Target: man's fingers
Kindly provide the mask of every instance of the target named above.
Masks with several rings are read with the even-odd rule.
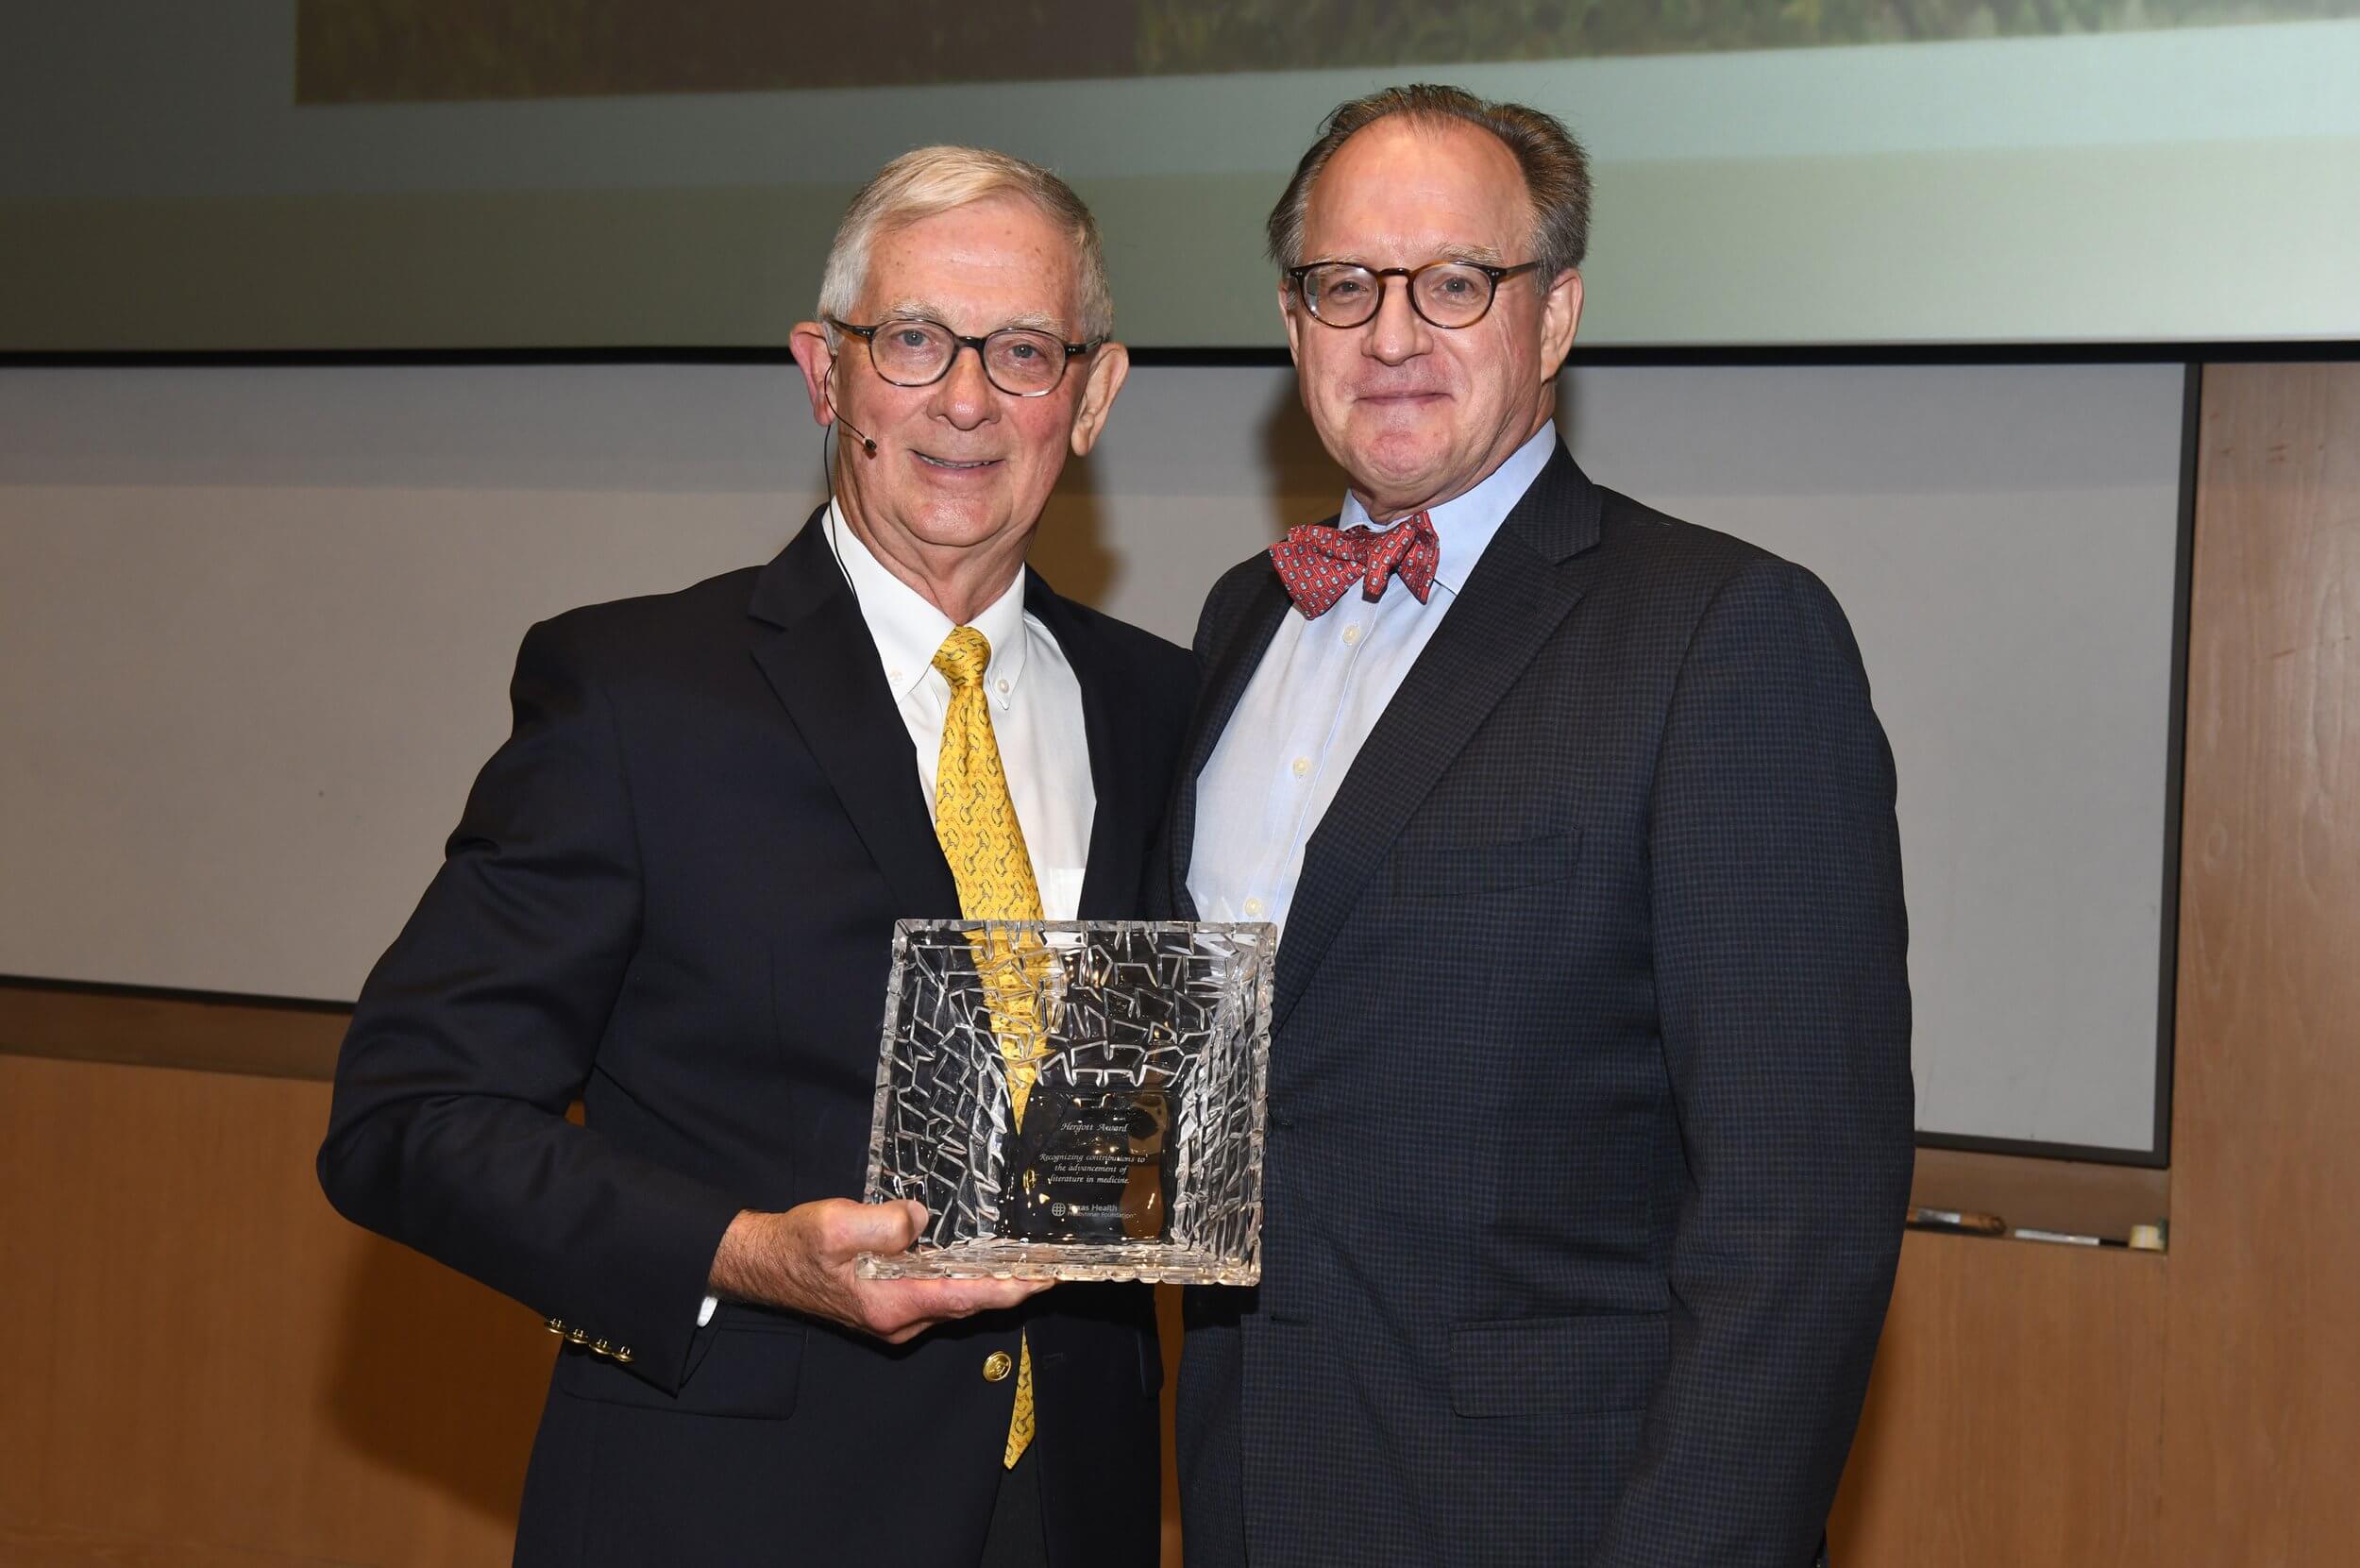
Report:
[[[952,1299],[958,1303],[961,1315],[970,1315],[979,1311],[1003,1309],[1015,1307],[1049,1287],[1052,1282],[1045,1280],[986,1280],[945,1282],[966,1289]]]
[[[916,1280],[864,1282],[864,1289],[871,1295],[871,1329],[897,1344],[929,1324],[958,1320],[982,1312],[1010,1308],[1049,1288],[1053,1280]]]
[[[907,1250],[919,1233],[925,1210],[914,1203],[858,1204],[846,1199],[830,1201],[828,1238],[835,1248],[846,1254],[866,1252],[890,1256]]]
[[[1047,1282],[984,1280],[930,1280],[902,1282],[905,1288],[902,1306],[914,1315],[937,1321],[970,1316],[981,1311],[1003,1309],[1019,1305],[1045,1287]]]

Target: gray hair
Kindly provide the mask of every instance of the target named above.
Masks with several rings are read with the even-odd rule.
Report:
[[[1269,218],[1266,232],[1270,258],[1282,269],[1300,263],[1306,212],[1312,186],[1337,150],[1355,133],[1382,120],[1402,115],[1429,127],[1462,122],[1491,133],[1511,153],[1520,167],[1534,211],[1533,245],[1547,278],[1579,266],[1586,253],[1591,181],[1586,154],[1561,122],[1550,114],[1522,105],[1489,101],[1454,86],[1415,84],[1388,88],[1341,104],[1330,112]]]
[[[878,233],[998,195],[1026,200],[1070,236],[1076,253],[1080,322],[1070,324],[1086,341],[1111,337],[1115,314],[1098,227],[1087,207],[1063,179],[1044,168],[993,150],[957,145],[920,146],[890,161],[860,190],[841,219],[826,260],[818,299],[820,316],[849,318],[865,285],[872,243]]]

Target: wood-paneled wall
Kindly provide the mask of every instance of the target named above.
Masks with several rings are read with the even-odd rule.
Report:
[[[2204,379],[2189,683],[2174,1113],[2173,1248],[2166,1335],[2161,1541],[2174,1564],[2360,1564],[2360,364],[2212,367]]]
[[[2184,783],[2169,1256],[2085,1252],[1912,1236],[1863,1428],[1832,1528],[1846,1565],[2135,1564],[2142,1568],[2335,1568],[2360,1561],[2360,363],[2209,366],[2201,394]]]
[[[2170,1255],[2162,1256],[1913,1235],[1863,1427],[1831,1528],[1843,1568],[2016,1565],[2316,1568],[2360,1561],[2360,364],[2213,367],[2204,379],[2189,683]],[[56,1001],[17,996],[1,1024],[0,1065],[0,1564],[491,1564],[502,1561],[551,1345],[527,1311],[337,1220],[310,1178],[328,1090],[304,1073],[332,1020],[209,1015],[210,1072],[59,1057],[154,1058],[145,1031],[160,1014],[126,1003],[96,1041]],[[2110,1203],[2151,1201],[2152,1181],[2107,1184]],[[1950,1195],[1974,1173],[1950,1159],[1936,1173]]]
[[[310,1171],[329,1108],[321,1082],[0,1054],[0,1564],[246,1562],[430,1565],[505,1562],[527,1451],[554,1346],[534,1317],[459,1275],[346,1224],[326,1204]]]
[[[2166,1353],[2166,1273],[2175,1261],[2154,1255],[1927,1234],[1909,1236],[1866,1409],[1831,1523],[1831,1552],[1842,1566],[2056,1565],[2060,1568],[2150,1568],[2161,1475],[2162,1388],[2157,1373]]]

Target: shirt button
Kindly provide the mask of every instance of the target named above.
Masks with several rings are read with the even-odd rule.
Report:
[[[896,668],[887,671],[889,683],[898,686],[903,683],[904,677],[902,670]]]
[[[1003,679],[997,682],[997,690],[1003,695],[1007,694],[1010,690],[1010,683]]]
[[[1361,628],[1357,623],[1345,626],[1340,636],[1347,647],[1357,646],[1361,636]]]
[[[1263,902],[1257,898],[1247,898],[1242,906],[1243,912],[1249,919],[1260,917],[1264,911]]]
[[[1306,777],[1311,769],[1311,760],[1307,757],[1297,757],[1290,766],[1291,773],[1298,779]]]
[[[994,1351],[983,1362],[983,1375],[986,1381],[997,1382],[1004,1380],[1013,1369],[1013,1359],[1003,1352]]]

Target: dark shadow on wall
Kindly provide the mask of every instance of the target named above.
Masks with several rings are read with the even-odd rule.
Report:
[[[1327,453],[1302,401],[1297,382],[1290,374],[1285,380],[1286,396],[1273,399],[1260,427],[1259,456],[1266,491],[1282,509],[1284,526],[1315,521],[1337,511],[1344,487],[1344,476]],[[1311,511],[1303,511],[1307,497]]]
[[[1062,596],[1093,605],[1103,605],[1121,579],[1124,565],[1105,545],[1104,505],[1090,460],[1070,459],[1047,505],[1027,556],[1029,565]]]
[[[342,1290],[334,1340],[338,1368],[329,1393],[335,1428],[357,1449],[432,1485],[480,1514],[513,1528],[556,1343],[525,1307],[408,1250],[379,1239],[364,1249]]]
[[[1832,1563],[1846,1563],[1856,1560],[1845,1548],[1868,1534],[1864,1520],[1872,1499],[1880,1496],[1880,1462],[1903,1443],[1886,1429],[1896,1422],[1929,1419],[1930,1411],[1907,1409],[1913,1391],[1888,1376],[1881,1380],[1872,1380],[1827,1527]],[[1909,1314],[1888,1315],[1880,1345],[1880,1369],[1909,1365],[1906,1356],[1887,1354],[1915,1321]]]
[[[1583,399],[1576,395],[1576,377],[1561,370],[1555,386],[1555,414],[1559,443],[1570,450],[1578,449]]]

